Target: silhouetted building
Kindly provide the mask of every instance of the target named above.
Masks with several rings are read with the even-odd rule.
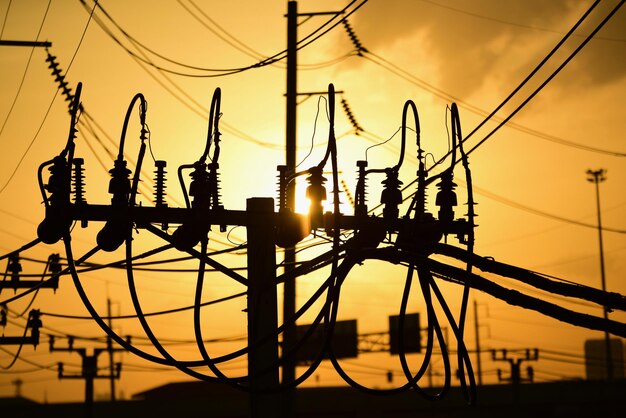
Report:
[[[591,339],[585,341],[584,352],[585,350],[585,367],[587,380],[603,380],[607,379],[607,361],[605,339]],[[613,379],[623,379],[626,377],[625,370],[625,348],[621,339],[613,338],[610,341],[610,347],[612,363]]]
[[[459,417],[476,418],[541,418],[545,417],[572,418],[600,417],[605,418],[622,418],[626,409],[626,380],[617,380],[610,383],[602,381],[575,381],[547,383],[522,384],[517,387],[518,393],[514,394],[512,385],[487,385],[478,388],[478,402],[476,406],[468,407],[458,388],[454,388],[440,401],[428,401],[411,391],[391,396],[372,396],[349,387],[322,387],[300,388],[296,390],[296,418],[413,418],[420,417],[455,418]],[[131,401],[99,402],[94,403],[94,418],[247,418],[249,414],[248,394],[223,384],[193,381],[166,384],[134,395]],[[3,416],[14,418],[80,418],[85,415],[82,403],[42,404],[22,400],[16,401],[0,398],[0,406]]]

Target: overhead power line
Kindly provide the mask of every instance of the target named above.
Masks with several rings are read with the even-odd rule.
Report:
[[[109,37],[130,55],[147,65],[164,72],[176,75],[195,78],[208,78],[219,77],[236,74],[245,71],[270,65],[285,59],[287,55],[287,51],[283,50],[250,65],[240,67],[224,68],[210,68],[194,66],[175,60],[165,57],[148,48],[143,44],[138,41],[125,31],[100,4],[96,4],[97,6],[112,24],[136,47],[140,47],[149,52],[173,64],[186,68],[200,71],[200,73],[192,73],[175,70],[161,66],[149,59],[133,51],[124,44],[106,25],[97,15],[93,18]],[[340,11],[334,14],[330,19],[299,41],[296,49],[301,50],[322,37],[355,12],[367,2],[367,0],[362,0],[361,3],[349,10],[358,0],[353,0]],[[86,9],[87,6],[84,0],[80,0]],[[333,22],[343,15],[338,21]]]
[[[11,174],[4,184],[0,188],[0,194],[4,191],[14,178],[19,168],[38,137],[51,110],[58,93],[58,89],[54,95],[39,127],[26,149],[23,153]],[[96,3],[92,9],[84,29],[82,33],[77,46],[71,59],[66,71],[66,75],[68,73],[81,46],[95,10]]]
[[[619,157],[626,157],[626,153],[608,150],[574,142],[509,121],[516,112],[504,119],[495,116],[498,111],[513,98],[513,97],[538,71],[554,54],[574,32],[599,3],[599,0],[596,1],[553,49],[517,87],[492,112],[488,112],[436,87],[405,70],[388,60],[364,47],[347,21],[344,24],[346,31],[359,55],[408,82],[417,86],[444,100],[456,102],[460,106],[476,114],[485,118],[465,139],[470,137],[487,122],[492,119],[501,123],[490,135],[504,125],[524,133],[555,143],[587,151]],[[593,35],[592,33],[582,45],[584,46]]]
[[[430,0],[419,0],[421,1],[445,9],[477,18],[517,27],[534,30],[564,35],[565,32],[553,29],[534,26],[529,25],[485,15],[465,10],[442,4],[438,2]],[[622,42],[626,42],[626,39],[597,36],[594,39],[605,41]],[[573,36],[583,37],[586,35],[574,33]]]

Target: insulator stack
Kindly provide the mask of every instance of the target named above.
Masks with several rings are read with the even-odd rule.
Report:
[[[47,50],[47,56],[46,60],[49,64],[48,68],[52,69],[52,74],[55,78],[55,80],[58,84],[60,89],[61,89],[66,101],[72,103],[73,97],[71,90],[68,86],[68,82],[65,81],[65,75],[61,75],[61,70],[58,63],[56,61],[56,56],[51,55]]]
[[[309,170],[309,175],[306,180],[309,184],[306,190],[306,196],[310,201],[310,208],[309,212],[313,221],[321,223],[321,219],[323,218],[323,208],[322,201],[327,199],[326,189],[324,186],[326,179],[322,174],[322,168],[314,167]]]
[[[453,176],[451,171],[446,171],[441,175],[441,180],[437,185],[439,191],[436,196],[435,204],[439,206],[438,219],[440,221],[448,223],[454,221],[454,206],[457,206],[457,197],[454,191],[457,185],[453,181]]]
[[[357,160],[358,173],[358,177],[355,195],[355,215],[360,216],[367,216],[367,208],[366,199],[367,193],[366,174],[365,170],[368,164],[366,160]]]
[[[210,186],[208,177],[208,173],[206,170],[206,164],[198,162],[194,163],[194,170],[190,175],[192,179],[189,188],[189,195],[193,197],[192,206],[195,207],[209,207],[210,203]]]
[[[7,269],[11,276],[11,282],[15,282],[19,281],[20,277],[20,273],[22,272],[22,266],[20,262],[20,258],[19,253],[12,253],[9,257]]]
[[[82,158],[74,158],[72,162],[74,167],[73,168],[73,185],[74,203],[78,205],[85,205],[86,203],[85,193],[84,172],[84,167],[83,169],[84,161]],[[81,220],[81,227],[85,229],[88,225],[88,220]]]
[[[52,205],[69,203],[70,193],[71,193],[70,170],[64,157],[58,156],[53,159],[53,164],[48,168],[50,175],[48,182],[45,188],[50,194],[49,200]]]
[[[60,255],[58,253],[54,253],[49,256],[48,261],[49,266],[48,267],[49,272],[53,275],[58,274],[62,271],[61,270]]]
[[[166,161],[162,160],[158,160],[154,162],[156,168],[154,181],[155,183],[155,207],[166,207],[168,206],[165,200],[166,178],[167,173],[165,169],[167,165]],[[161,225],[162,230],[166,231],[168,228],[168,223],[164,221]]]
[[[417,175],[418,185],[415,200],[416,198],[415,212],[416,210],[416,219],[421,219],[426,212],[427,195],[426,194],[426,178],[427,174],[425,169],[422,155],[423,151],[420,149],[418,152],[419,168],[418,166]]]
[[[355,208],[355,201],[349,190],[349,189],[345,181],[343,180],[341,180],[341,184],[343,191],[344,192],[345,192],[348,199],[352,207]]]
[[[84,159],[80,158],[73,158],[73,185],[74,189],[73,191],[75,204],[85,204],[86,202],[85,194],[84,171],[83,164],[84,166]]]
[[[219,164],[214,162],[215,163],[210,163],[208,167],[209,171],[208,181],[209,183],[211,198],[212,199],[211,206],[212,209],[216,209],[223,208],[221,203],[220,182],[219,174],[218,170],[219,168]]]
[[[167,171],[166,173],[165,169],[167,165],[166,161],[162,160],[158,160],[154,162],[156,168],[154,182],[155,180],[155,207],[167,207],[167,203],[165,201],[166,177]]]
[[[216,162],[212,162],[214,163],[209,164],[209,176],[208,180],[210,189],[211,201],[211,209],[216,210],[220,210],[224,208],[221,202],[220,183],[219,168],[219,164]],[[220,225],[220,232],[226,232],[226,225]]]
[[[112,200],[112,205],[128,205],[128,202],[131,189],[131,182],[129,177],[131,172],[127,167],[127,162],[124,160],[115,160],[114,164],[114,168],[109,171],[112,177],[109,183],[109,193],[113,195]]]
[[[381,195],[381,203],[385,205],[383,209],[383,218],[390,221],[398,219],[399,215],[399,206],[402,202],[402,192],[400,189],[403,183],[398,177],[398,172],[388,168],[386,171],[387,178],[382,182],[384,188]]]
[[[287,184],[286,175],[287,167],[288,166],[284,165],[277,166],[278,174],[278,205],[279,211],[282,210],[287,209]]]
[[[357,51],[358,55],[362,56],[362,52],[367,52],[367,48],[364,48],[346,18],[342,22],[347,33],[355,47]]]
[[[62,267],[60,261],[60,256],[57,252],[49,256],[48,261],[48,270],[51,276],[50,281],[55,281],[58,285],[59,275],[62,271]],[[56,285],[54,289],[56,293]]]
[[[468,213],[465,214],[466,217],[471,218],[469,219],[478,217],[478,215],[475,211],[475,207],[478,203],[473,201],[468,201],[468,202],[464,204],[468,207]],[[476,221],[471,221],[474,223],[473,224],[469,226],[474,227],[478,226],[479,225],[474,222]]]
[[[359,125],[354,116],[347,102],[344,98],[341,98],[341,103],[345,113],[349,120],[355,131],[355,135],[359,135],[359,133],[364,131],[364,129]]]
[[[41,315],[40,310],[34,309],[29,312],[29,316],[27,324],[27,328],[31,328],[31,335],[33,339],[33,345],[36,347],[39,343],[39,339],[40,333],[39,331],[43,324],[41,320]]]

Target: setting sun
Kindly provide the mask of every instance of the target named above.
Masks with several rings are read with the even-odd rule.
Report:
[[[284,0],[223,2],[205,0],[28,2],[0,1],[0,149],[0,254],[5,272],[1,284],[0,397],[23,397],[41,405],[135,398],[140,403],[173,382],[204,381],[272,404],[273,383],[315,389],[354,386],[369,395],[412,389],[426,397],[451,389],[454,403],[486,386],[526,383],[555,383],[624,378],[626,235],[626,175],[624,135],[626,80],[626,12],[619,1],[460,1],[454,0],[289,2]],[[295,215],[281,210],[285,163],[301,175],[295,179]],[[410,319],[420,350],[404,350],[396,328]],[[303,401],[302,414],[315,415],[315,406],[343,403]],[[368,414],[390,410],[391,401],[382,401]],[[592,186],[586,178],[587,169],[603,175]],[[394,413],[417,413],[409,401]],[[334,216],[334,189],[338,191],[340,216]],[[314,358],[301,358],[299,351],[314,350]],[[311,211],[311,198],[322,206]]]

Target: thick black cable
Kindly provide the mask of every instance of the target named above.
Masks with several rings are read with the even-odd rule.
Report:
[[[427,312],[427,337],[426,352],[418,371],[413,375],[408,365],[405,348],[404,324],[415,266],[410,264],[407,270],[407,275],[403,291],[398,321],[398,335],[399,357],[402,370],[408,382],[411,382],[411,388],[427,399],[432,400],[437,400],[443,397],[449,391],[451,374],[450,369],[450,362],[445,350],[445,340],[439,338],[442,333],[441,327],[435,313],[431,295],[430,289],[423,277],[418,275]],[[436,329],[440,345],[443,340],[444,344],[441,350],[444,364],[444,384],[440,392],[433,395],[423,390],[418,383],[428,369],[433,350],[433,334]]]
[[[242,285],[247,286],[247,279],[239,274],[231,270],[224,266],[220,263],[207,256],[202,254],[193,248],[185,249],[185,253],[186,252],[196,258],[201,259],[207,264],[214,268],[218,271],[233,279]],[[145,229],[151,232],[155,235],[170,243],[172,239],[170,235],[163,231],[151,225],[144,225]]]
[[[66,250],[66,254],[68,261],[68,267],[78,294],[83,304],[99,327],[115,342],[129,352],[148,361],[163,365],[173,366],[174,364],[163,358],[158,357],[146,352],[140,350],[128,342],[109,327],[107,323],[100,316],[89,299],[83,287],[77,272],[72,253],[71,243],[71,239],[68,234],[64,240]],[[197,367],[205,365],[203,361],[180,361],[177,363],[190,367]],[[101,250],[96,246],[77,261],[78,265],[79,264]]]
[[[126,269],[130,295],[132,303],[142,328],[153,345],[168,363],[172,365],[182,372],[190,376],[204,381],[218,382],[222,380],[212,376],[208,376],[191,369],[173,357],[165,348],[153,332],[146,319],[140,302],[135,284],[132,263],[132,229],[128,228],[125,246],[126,250]]]
[[[469,228],[465,244],[469,254],[473,254],[475,239],[475,218],[472,181],[471,171],[469,167],[469,161],[463,147],[463,135],[462,135],[460,118],[457,105],[453,103],[450,110],[451,114],[452,139],[453,149],[458,145],[461,156],[462,164],[464,168],[467,186],[467,205],[468,209],[467,218],[467,224]],[[459,344],[458,351],[458,363],[459,377],[461,381],[461,386],[465,393],[469,393],[466,386],[464,360],[462,355],[466,352],[464,345],[461,347],[463,341],[467,308],[469,301],[469,295],[471,287],[471,276],[473,264],[470,258],[466,264],[466,270],[467,275],[463,289],[459,319],[459,333],[457,340]],[[453,158],[451,162],[451,170],[453,170],[456,162],[455,154],[453,151]],[[473,402],[471,395],[467,400]],[[469,364],[468,372],[471,369],[471,364]],[[473,379],[473,375],[470,375],[470,379]]]
[[[465,263],[469,262],[474,266],[484,272],[496,274],[500,276],[510,278],[544,291],[567,297],[572,297],[580,299],[600,305],[612,310],[616,309],[626,311],[626,297],[616,292],[605,292],[591,287],[578,284],[551,280],[540,273],[537,273],[530,270],[498,262],[488,257],[483,257],[449,245],[443,244],[438,244],[433,248],[435,253],[455,258]]]
[[[467,375],[469,378],[469,388],[468,388],[464,378],[461,378],[462,388],[469,405],[474,405],[476,401],[476,384],[472,366],[468,351],[465,345],[462,333],[459,327],[456,323],[454,317],[447,304],[443,295],[439,289],[430,272],[427,268],[422,273],[427,276],[431,287],[436,295],[457,340],[458,345],[459,367],[459,372],[461,377],[465,376],[465,370],[467,370]]]
[[[401,393],[409,389],[413,383],[413,379],[399,387],[390,389],[373,389],[362,385],[350,377],[345,371],[332,352],[332,347],[329,347],[329,354],[330,360],[335,370],[346,383],[358,390],[369,394],[378,395],[391,395]],[[358,257],[350,253],[338,268],[336,282],[334,287],[335,291],[333,298],[333,307],[329,323],[335,322],[338,310],[338,303],[340,298],[341,286],[345,280],[348,274],[354,265],[364,260],[364,258]]]
[[[198,270],[198,273],[196,281],[196,286],[194,302],[193,315],[194,333],[196,340],[196,345],[203,359],[206,363],[208,367],[215,375],[217,380],[228,384],[240,390],[240,385],[237,383],[248,379],[245,377],[236,379],[226,376],[214,362],[205,347],[202,335],[200,312],[200,302],[202,298],[202,294],[204,282],[204,275],[205,263],[200,259]],[[200,251],[201,254],[207,254],[208,236],[204,235],[200,241],[201,248]],[[207,147],[206,153],[208,153],[208,149]]]

